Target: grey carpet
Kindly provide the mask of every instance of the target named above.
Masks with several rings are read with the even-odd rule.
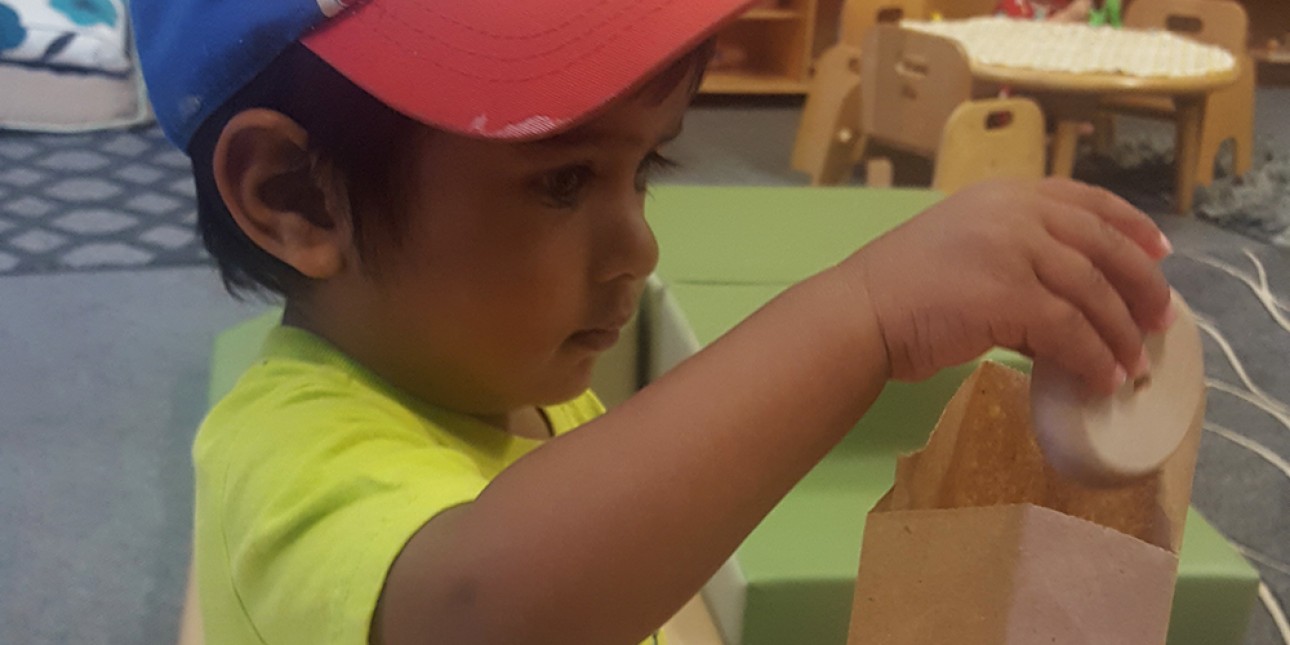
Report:
[[[177,269],[0,277],[0,503],[0,643],[7,645],[131,645],[174,643],[190,541],[192,481],[189,451],[192,434],[204,411],[210,346],[216,332],[252,314],[257,308],[237,305],[222,293],[208,268]]]
[[[188,445],[205,405],[206,366],[213,334],[260,309],[229,301],[208,267],[0,275],[0,645],[173,643],[189,545],[191,480]],[[1257,441],[1284,459],[1290,456],[1290,431],[1276,419],[1230,395],[1218,391],[1210,395],[1212,427],[1241,432],[1240,444],[1211,429],[1203,444],[1195,495],[1196,505],[1225,533],[1244,545],[1259,566],[1270,592],[1283,604],[1290,596],[1289,551],[1290,477],[1250,448]],[[1242,249],[1249,246],[1266,267],[1274,292],[1290,298],[1290,263],[1285,252],[1194,219],[1159,216],[1180,251],[1166,266],[1172,280],[1198,311],[1217,322],[1256,385],[1281,401],[1290,401],[1286,334],[1238,280],[1196,258],[1213,258],[1252,272]],[[801,185],[805,180],[785,169],[799,110],[794,103],[707,103],[690,113],[685,134],[668,151],[685,165],[662,181],[695,184]],[[1259,105],[1260,131],[1274,133],[1290,130],[1290,92],[1262,92]],[[1271,615],[1261,605],[1253,615],[1246,645],[1283,645]],[[1208,366],[1213,379],[1241,385],[1216,343],[1207,339]],[[170,195],[160,179],[146,191]],[[7,158],[0,156],[0,175],[9,167]],[[0,232],[0,244],[13,238]]]

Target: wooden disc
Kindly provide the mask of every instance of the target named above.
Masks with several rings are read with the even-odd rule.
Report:
[[[1049,362],[1037,360],[1033,368],[1030,397],[1036,436],[1047,460],[1061,473],[1091,485],[1108,486],[1156,472],[1175,451],[1190,428],[1197,405],[1205,393],[1202,345],[1193,315],[1179,295],[1174,292],[1171,305],[1179,315],[1167,332],[1146,336],[1145,344],[1151,365],[1150,375],[1138,382],[1129,381],[1109,398],[1085,399],[1080,379]]]

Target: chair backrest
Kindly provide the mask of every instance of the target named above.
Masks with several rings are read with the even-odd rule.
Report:
[[[832,177],[850,169],[851,164],[850,153],[843,158],[838,156],[855,148],[859,124],[860,49],[840,43],[829,48],[817,59],[796,135],[790,163],[792,168],[811,174],[812,184],[834,183],[842,177]],[[838,138],[844,133],[849,136],[845,141]]]
[[[1245,53],[1248,46],[1248,17],[1241,4],[1232,0],[1134,0],[1126,10],[1125,25],[1133,28],[1167,30],[1208,44],[1220,46],[1234,53]]]
[[[872,141],[927,157],[933,157],[940,143],[942,129],[955,108],[971,98],[973,85],[969,61],[962,47],[955,41],[890,25],[880,25],[871,30],[864,44],[861,63],[861,131]]]
[[[878,24],[894,24],[904,19],[921,20],[927,16],[926,0],[845,0],[842,10],[839,39],[841,43],[860,48],[868,31]]]
[[[1026,98],[971,100],[959,105],[950,116],[944,128],[934,167],[933,188],[948,194],[967,186],[987,179],[1002,178],[1041,179],[1046,171],[1044,115],[1036,103]]]

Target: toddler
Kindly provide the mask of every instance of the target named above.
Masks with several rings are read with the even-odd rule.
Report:
[[[1146,370],[1141,334],[1166,327],[1169,291],[1157,264],[1169,247],[1149,218],[1107,192],[1068,181],[997,182],[962,191],[775,299],[740,326],[607,414],[587,388],[592,367],[632,315],[659,254],[643,213],[646,189],[700,82],[715,31],[745,8],[747,0],[364,0],[134,0],[132,7],[143,63],[159,122],[192,159],[198,187],[200,230],[230,292],[281,296],[286,312],[255,363],[205,419],[196,438],[195,564],[208,644],[626,644],[662,641],[657,629],[696,592],[781,497],[852,428],[889,379],[917,380],[999,345],[1055,361],[1083,378],[1091,394],[1104,394]]]

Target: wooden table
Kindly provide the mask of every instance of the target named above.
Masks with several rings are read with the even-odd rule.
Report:
[[[1198,160],[1201,127],[1204,117],[1205,99],[1209,93],[1235,82],[1240,74],[1237,66],[1226,72],[1187,77],[1140,77],[1117,74],[1067,73],[973,63],[972,72],[976,81],[1005,85],[1022,94],[1035,98],[1057,125],[1051,153],[1053,175],[1068,177],[1072,174],[1081,123],[1092,122],[1104,97],[1128,94],[1156,95],[1172,99],[1177,112],[1175,154],[1175,211],[1184,214],[1191,210]]]

